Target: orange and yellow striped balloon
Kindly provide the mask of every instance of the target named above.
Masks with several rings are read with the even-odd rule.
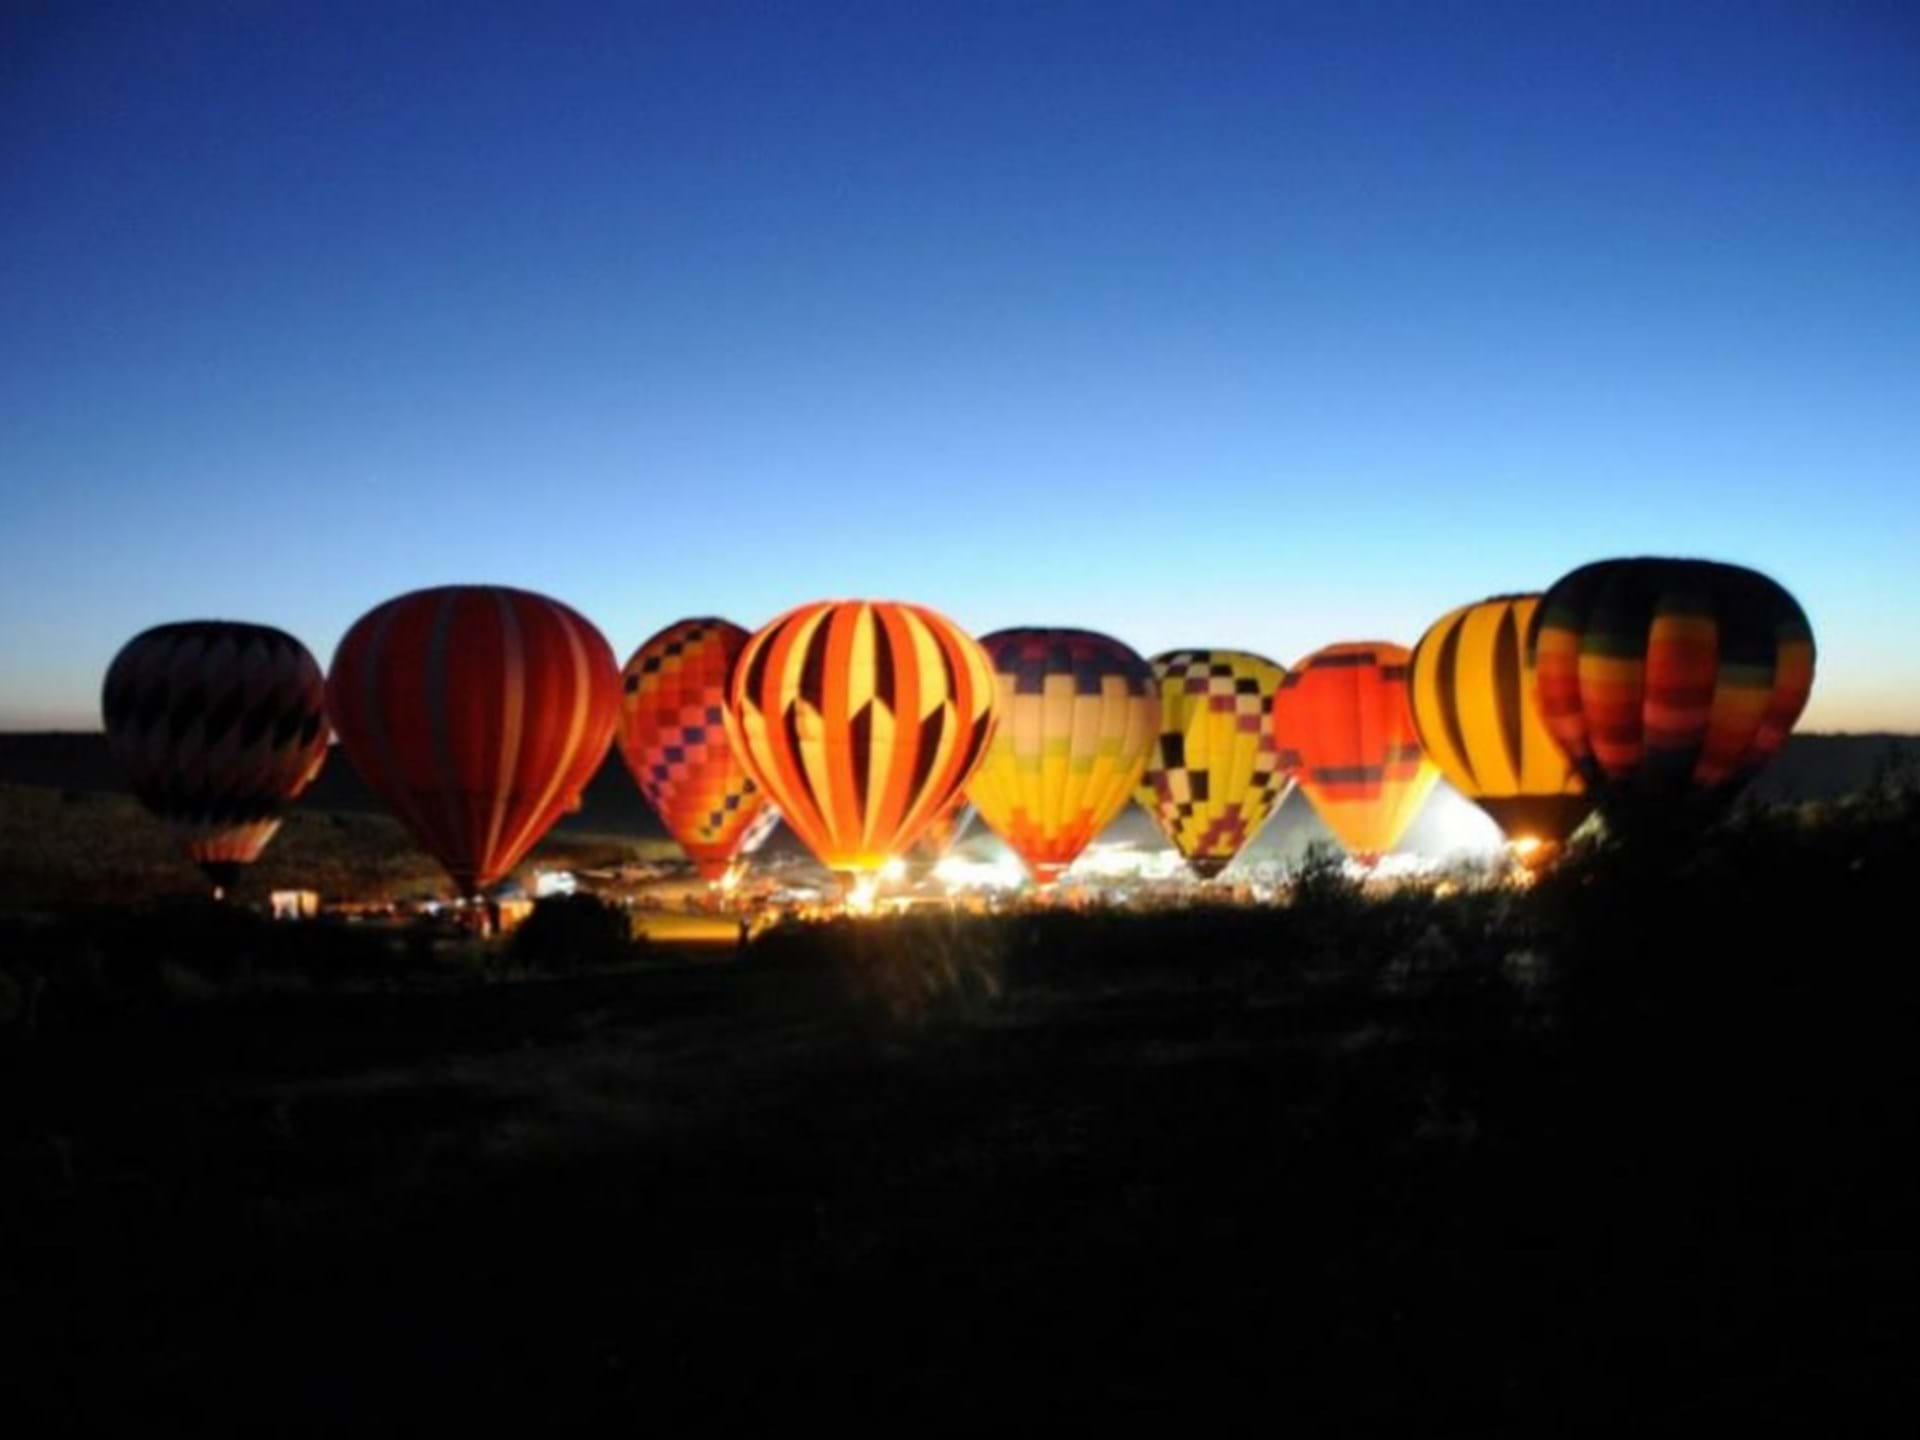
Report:
[[[967,783],[986,751],[996,714],[992,667],[983,649],[951,620],[925,607],[904,602],[817,601],[794,608],[752,635],[734,667],[726,719],[729,736],[749,773],[779,809],[786,823],[828,868],[842,872],[871,873],[905,852]]]
[[[1534,839],[1560,845],[1591,811],[1593,802],[1581,778],[1537,713],[1535,672],[1526,655],[1526,635],[1539,604],[1538,594],[1504,595],[1454,609],[1430,626],[1412,651],[1410,705],[1421,744],[1447,781],[1489,814],[1510,840]]]

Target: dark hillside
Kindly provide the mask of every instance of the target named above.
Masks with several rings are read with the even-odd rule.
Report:
[[[1833,800],[1869,786],[1880,771],[1903,755],[1909,764],[1920,763],[1920,736],[1866,735],[1794,735],[1778,760],[1755,783],[1752,794],[1766,800]],[[85,733],[0,733],[0,783],[39,786],[71,791],[124,791],[125,785],[101,735]],[[582,810],[560,820],[562,830],[659,838],[665,834],[616,752],[611,752],[585,794]],[[295,808],[307,811],[385,814],[385,809],[336,746],[323,770]]]
[[[0,784],[30,785],[79,792],[126,792],[126,783],[99,733],[0,733]],[[582,810],[559,821],[560,829],[661,838],[665,833],[638,790],[617,751],[611,751],[585,793]],[[383,814],[387,811],[337,745],[332,748],[320,774],[295,806],[296,811]]]

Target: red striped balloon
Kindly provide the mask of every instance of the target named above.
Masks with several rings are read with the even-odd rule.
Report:
[[[327,679],[327,707],[334,729],[359,772],[445,868],[463,895],[474,895],[507,874],[563,813],[578,808],[580,795],[607,754],[619,716],[619,673],[607,641],[593,625],[564,604],[534,593],[500,586],[448,586],[404,594],[368,612],[343,637]]]

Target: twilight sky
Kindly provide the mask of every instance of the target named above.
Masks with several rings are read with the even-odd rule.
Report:
[[[121,642],[157,621],[217,616],[279,624],[327,659],[355,617],[400,590],[467,579],[547,591],[595,619],[621,656],[676,617],[714,612],[751,626],[821,594],[924,600],[979,634],[1013,622],[1091,626],[1142,650],[1229,644],[1289,662],[1335,639],[1413,639],[1452,604],[1548,583],[1580,561],[1633,552],[1712,556],[1765,569],[1803,601],[1822,651],[1809,729],[1920,728],[1920,9],[1905,4],[1173,3],[414,4],[39,2],[0,9],[0,728],[97,727],[99,678]]]

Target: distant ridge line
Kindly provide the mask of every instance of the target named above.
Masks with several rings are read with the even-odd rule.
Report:
[[[1920,735],[1893,732],[1795,733],[1782,754],[1753,784],[1753,793],[1768,800],[1832,800],[1869,787],[1889,764],[1906,763],[1920,769]],[[47,731],[0,731],[0,783],[80,791],[129,793],[101,732]],[[644,800],[615,751],[611,751],[585,792],[582,809],[559,822],[562,829],[622,833],[644,838],[664,838],[666,832]],[[318,778],[293,808],[306,811],[386,814],[386,810],[335,744]]]

